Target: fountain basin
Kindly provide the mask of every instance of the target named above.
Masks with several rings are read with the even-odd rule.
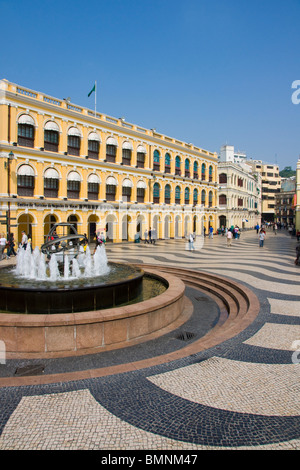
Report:
[[[28,314],[0,313],[0,338],[5,343],[6,358],[46,358],[72,356],[94,353],[132,345],[146,340],[164,328],[171,325],[180,318],[184,310],[184,298],[185,284],[178,278],[169,274],[162,274],[154,270],[147,268],[145,274],[161,280],[168,286],[165,292],[150,299],[130,305],[82,312],[51,314]]]
[[[11,268],[3,268],[0,272],[0,310],[7,312],[30,314],[46,314],[71,313],[109,308],[130,302],[140,294],[142,287],[142,281],[144,273],[142,269],[128,265],[123,265],[119,263],[108,263],[109,270],[109,274],[96,277],[75,279],[60,279],[54,282],[45,280],[15,278]]]

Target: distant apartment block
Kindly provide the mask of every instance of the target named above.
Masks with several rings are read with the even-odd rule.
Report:
[[[276,196],[280,191],[281,185],[281,178],[279,174],[279,169],[278,165],[274,164],[265,163],[259,160],[248,160],[246,164],[251,166],[252,170],[260,174],[262,181],[262,193],[261,197],[262,201],[261,218],[262,221],[273,222],[275,218]]]

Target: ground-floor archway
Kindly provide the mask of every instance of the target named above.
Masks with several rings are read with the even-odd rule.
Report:
[[[99,217],[94,214],[93,214],[89,216],[87,222],[87,232],[88,242],[90,243],[94,241],[95,241],[96,234],[97,230],[97,225],[99,222]]]
[[[78,223],[79,219],[77,215],[76,214],[72,214],[68,216],[67,221],[68,223],[72,224],[76,231],[78,232]]]
[[[180,215],[176,215],[175,220],[175,230],[174,237],[177,238],[181,238],[182,236],[182,231],[181,224],[182,220]]]
[[[24,231],[28,237],[32,239],[32,242],[34,242],[34,235],[33,227],[34,219],[32,215],[27,213],[19,216],[17,220],[18,226],[18,243],[20,243],[22,239],[22,232]]]
[[[122,217],[122,230],[121,237],[123,241],[127,241],[131,238],[129,233],[130,227],[129,227],[132,221],[131,217],[127,214]]]
[[[220,216],[219,217],[219,227],[220,229],[223,225],[224,229],[227,225],[227,221],[226,216],[222,215]]]
[[[117,219],[115,215],[113,214],[108,214],[106,217],[105,229],[106,235],[106,242],[113,242],[116,237],[115,231],[115,227],[117,223]]]
[[[138,214],[136,220],[136,228],[135,237],[141,239],[143,238],[144,228],[145,226],[146,228],[146,224],[144,215],[140,214]]]
[[[44,219],[44,242],[48,241],[47,240],[47,237],[50,231],[55,224],[58,223],[58,219],[56,215],[52,214],[48,214]]]
[[[165,239],[169,239],[170,237],[170,231],[171,217],[168,215],[166,215],[164,221],[164,237]]]

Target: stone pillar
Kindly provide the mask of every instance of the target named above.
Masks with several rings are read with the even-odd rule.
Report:
[[[43,197],[44,195],[44,177],[43,179],[44,163],[42,162],[37,162],[36,165],[37,172],[37,176],[35,178],[35,187],[34,192],[36,197]]]
[[[36,120],[37,118],[37,127],[35,127],[35,147],[39,149],[44,147],[44,113],[37,113]]]
[[[118,145],[116,151],[116,156],[115,163],[120,164],[122,161],[122,139],[119,137],[114,136],[114,138],[116,138],[118,142]]]
[[[101,140],[100,145],[99,156],[99,160],[103,161],[104,160],[106,159],[106,134],[102,132],[98,132],[100,133]]]
[[[90,131],[91,130],[88,130],[86,126],[82,126],[81,130],[82,132],[81,144],[80,155],[85,157],[86,156],[88,155],[88,135]]]
[[[67,178],[68,170],[67,165],[62,165],[60,168],[61,174],[61,178],[59,183],[59,187],[58,198],[61,199],[67,198]]]

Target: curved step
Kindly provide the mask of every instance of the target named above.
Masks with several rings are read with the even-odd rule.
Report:
[[[228,311],[228,315],[232,318],[238,315],[241,315],[247,311],[250,303],[249,297],[242,287],[235,283],[215,275],[208,274],[201,272],[175,268],[163,267],[155,265],[156,270],[167,273],[168,272],[178,277],[187,284],[197,288],[199,288],[215,295],[222,300]],[[151,267],[155,267],[152,264]]]
[[[191,270],[186,268],[176,268],[167,266],[139,264],[137,266],[144,268],[150,267],[163,273],[169,273],[178,277],[187,285],[191,286],[211,296],[218,304],[220,311],[220,319],[216,326],[203,337],[195,342],[203,349],[210,347],[234,336],[243,330],[252,323],[258,314],[260,309],[260,304],[255,294],[249,289],[233,280],[209,273]]]

